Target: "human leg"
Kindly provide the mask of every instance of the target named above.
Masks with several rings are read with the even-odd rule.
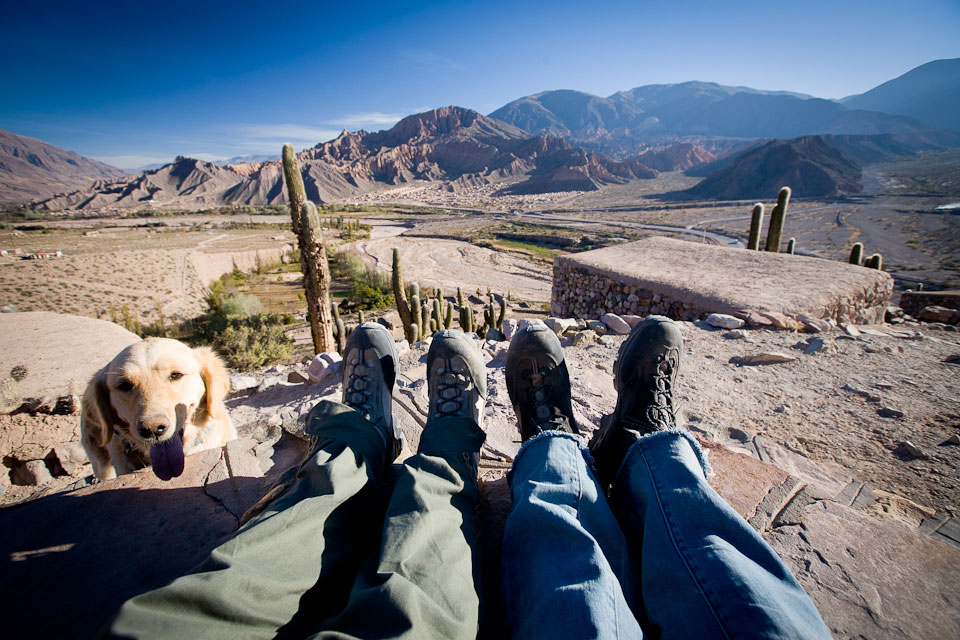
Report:
[[[647,620],[663,638],[820,638],[831,637],[811,600],[772,549],[707,483],[705,462],[698,444],[686,431],[676,429],[672,392],[679,364],[682,341],[678,326],[665,318],[652,317],[636,327],[623,346],[614,369],[619,401],[612,420],[606,423],[591,443],[603,477],[611,478],[610,504],[630,545],[634,548],[640,576],[640,593],[627,593],[634,607],[641,607]]]
[[[388,506],[380,547],[359,572],[346,608],[319,633],[315,638],[476,638],[480,608],[478,521],[479,489],[476,476],[479,450],[486,436],[480,426],[486,383],[483,363],[474,344],[459,331],[442,331],[435,335],[427,359],[430,411],[417,454],[404,462]]]
[[[321,402],[310,412],[306,428],[316,439],[314,450],[299,470],[296,483],[190,573],[167,586],[129,600],[102,633],[107,637],[143,638],[158,637],[234,638],[302,637],[319,620],[336,613],[345,604],[356,571],[377,540],[381,523],[376,492],[384,467],[396,457],[400,443],[395,435],[389,401],[396,370],[392,338],[384,331],[364,325],[351,335],[344,362],[344,403]]]
[[[592,471],[590,457],[574,434],[575,425],[570,402],[570,385],[561,345],[552,331],[532,327],[517,334],[512,341],[505,370],[507,385],[524,443],[516,457],[509,477],[514,506],[504,530],[502,565],[504,608],[515,638],[599,637],[608,638],[640,638],[642,633],[624,598],[621,580],[629,577],[630,562],[624,538]]]

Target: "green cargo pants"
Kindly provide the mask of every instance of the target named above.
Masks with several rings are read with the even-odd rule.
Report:
[[[101,633],[102,637],[227,639],[246,638],[476,638],[480,611],[480,574],[477,514],[479,498],[475,457],[486,436],[473,421],[446,417],[431,423],[422,435],[418,453],[404,462],[384,513],[378,489],[382,489],[390,444],[387,434],[346,405],[323,401],[310,412],[307,429],[318,441],[292,486],[187,575],[162,588],[128,600]]]

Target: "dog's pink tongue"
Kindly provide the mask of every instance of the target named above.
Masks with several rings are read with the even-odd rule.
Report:
[[[182,474],[184,469],[184,456],[181,436],[178,434],[164,442],[152,445],[149,452],[152,465],[155,475],[163,481],[167,481]]]

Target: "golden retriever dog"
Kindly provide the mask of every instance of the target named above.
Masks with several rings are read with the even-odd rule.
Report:
[[[105,480],[151,465],[156,476],[165,481],[183,474],[185,454],[221,447],[228,441],[237,438],[237,433],[224,404],[229,384],[228,374],[223,364],[213,351],[204,347],[192,349],[179,341],[165,338],[150,338],[125,348],[105,367],[93,376],[84,393],[81,416],[81,441],[98,479]]]

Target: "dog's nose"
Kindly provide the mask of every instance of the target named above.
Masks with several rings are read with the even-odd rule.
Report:
[[[138,421],[138,431],[141,437],[145,439],[159,438],[169,427],[169,425],[164,417],[152,417],[154,418],[143,419]]]

